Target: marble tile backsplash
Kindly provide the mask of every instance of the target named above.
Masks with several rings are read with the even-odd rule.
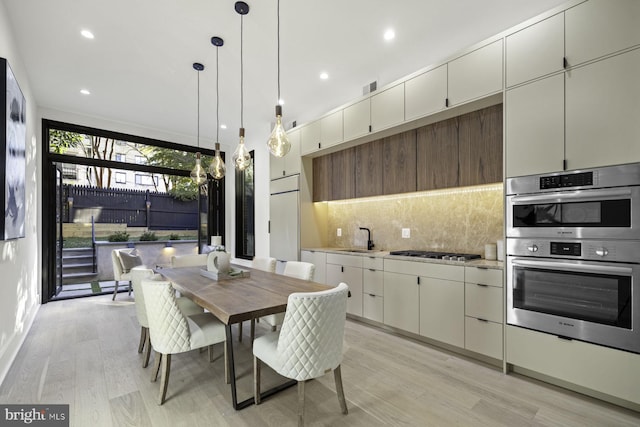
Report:
[[[365,227],[371,229],[371,236],[377,250],[395,250],[408,249],[446,251],[484,254],[484,245],[503,238],[503,184],[488,185],[375,197],[342,201],[328,202],[328,241],[330,247],[367,247],[367,232],[358,228]],[[410,238],[402,238],[402,228],[410,228]],[[342,228],[342,237],[337,236],[337,228]]]

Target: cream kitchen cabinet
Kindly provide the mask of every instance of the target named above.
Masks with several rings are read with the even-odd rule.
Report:
[[[363,309],[363,273],[362,269],[363,261],[363,257],[358,255],[345,255],[341,254],[327,253],[326,270],[326,284],[336,286],[340,283],[344,282],[349,286],[350,296],[347,302],[347,313],[362,317]]]
[[[455,281],[420,276],[420,335],[459,347],[463,348],[465,335],[464,322],[464,283]],[[463,267],[454,267],[461,271]]]
[[[419,75],[405,82],[405,120],[408,121],[429,115],[445,109],[447,96],[447,63],[436,68]]]
[[[343,109],[343,130],[344,140],[346,141],[367,135],[371,132],[371,107],[370,98],[367,98],[348,106]]]
[[[307,155],[328,147],[341,143],[343,140],[343,112],[340,110],[324,116],[320,119],[306,125],[301,128],[301,155]]]
[[[376,132],[402,123],[405,118],[405,93],[404,82],[384,90],[371,96],[370,100],[371,104],[371,131]]]
[[[563,61],[564,55],[564,13],[560,13],[532,25],[506,37],[506,86],[510,87],[539,77],[562,71],[564,67]]]
[[[505,97],[506,161],[506,176],[509,177],[601,166],[613,165],[640,161],[640,144],[636,144],[640,136],[640,105],[637,101],[640,97],[640,86],[636,81],[640,71],[640,49],[636,49],[573,69],[569,72],[556,75],[508,90]]]
[[[383,258],[377,257],[365,257],[363,260],[363,317],[372,320],[383,323],[384,317],[384,283]]]
[[[532,83],[507,90],[505,98],[505,136],[506,176],[510,177],[558,171],[563,170],[564,152],[564,110],[564,74],[558,74]]]
[[[451,61],[448,64],[448,106],[454,106],[503,91],[503,39],[499,39]]]
[[[287,135],[291,144],[291,148],[289,153],[283,157],[276,157],[270,154],[270,179],[275,179],[294,174],[299,174],[301,170],[300,147],[300,129],[292,129],[287,132]]]
[[[306,262],[312,263],[315,267],[314,274],[314,282],[325,284],[326,282],[326,253],[322,251],[302,250],[301,253],[301,261]]]
[[[419,334],[419,311],[420,307],[419,294],[418,275],[411,275],[386,271],[386,266],[387,262],[385,259],[384,284],[384,324],[406,331]]]
[[[469,350],[498,359],[503,359],[503,274],[502,270],[473,267],[465,267],[465,306],[464,310],[465,318],[465,332],[464,347]]]
[[[575,66],[640,44],[640,3],[636,0],[591,0],[566,10],[565,15],[566,34],[565,39],[567,61],[569,66]]]

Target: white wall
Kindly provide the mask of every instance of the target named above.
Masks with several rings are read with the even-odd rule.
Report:
[[[0,3],[0,56],[7,59],[26,99],[27,112],[26,189],[25,238],[8,241],[0,241],[0,312],[0,382],[2,382],[30,327],[39,307],[40,298],[41,264],[40,238],[41,234],[40,207],[41,192],[40,155],[37,149],[39,145],[37,133],[39,128],[36,115],[37,107],[31,92],[27,74],[11,31],[11,26],[3,3]],[[4,152],[1,157],[4,163]]]

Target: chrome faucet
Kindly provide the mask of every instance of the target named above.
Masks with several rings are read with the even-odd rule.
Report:
[[[369,228],[361,227],[358,228],[361,230],[363,230],[367,231],[368,234],[367,247],[368,250],[372,250],[374,246],[374,244],[372,240],[371,239],[371,232]]]

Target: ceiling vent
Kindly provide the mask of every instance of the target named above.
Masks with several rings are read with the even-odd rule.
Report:
[[[363,95],[365,95],[374,91],[377,89],[377,81],[374,81],[368,84],[363,87]]]

